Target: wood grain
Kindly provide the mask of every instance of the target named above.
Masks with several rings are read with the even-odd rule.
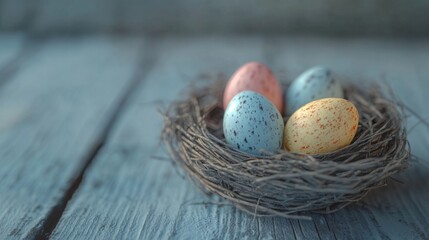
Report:
[[[1,120],[13,117],[14,121],[0,131],[0,239],[14,239],[31,238],[43,228],[47,218],[57,206],[62,204],[64,194],[78,175],[84,165],[88,155],[98,143],[107,122],[114,114],[114,108],[132,80],[141,46],[141,39],[113,39],[102,37],[85,37],[81,38],[56,38],[43,42],[38,52],[23,62],[19,71],[0,90],[0,112]]]
[[[428,142],[427,131],[421,127],[409,134],[414,154],[421,157],[421,161],[413,161],[411,167],[404,173],[396,176],[403,184],[390,182],[388,187],[372,193],[362,202],[330,215],[312,215],[312,221],[277,218],[257,218],[243,213],[228,204],[214,204],[219,198],[205,196],[167,160],[165,150],[159,146],[159,136],[163,121],[157,113],[158,101],[168,102],[180,96],[187,83],[203,76],[216,76],[218,72],[228,75],[243,62],[257,60],[269,63],[282,81],[296,77],[300,72],[314,65],[323,65],[331,67],[341,75],[350,77],[352,81],[385,79],[394,89],[400,99],[425,117],[429,117],[429,112],[425,106],[424,96],[429,84],[426,78],[429,74],[428,58],[429,42],[425,41],[412,42],[402,41],[349,40],[294,38],[261,39],[257,38],[208,38],[181,38],[165,39],[158,44],[157,64],[137,93],[133,95],[123,115],[115,126],[109,140],[86,173],[81,186],[72,199],[53,235],[53,239],[166,239],[390,239],[428,239],[429,191],[429,169],[426,158]],[[417,120],[409,118],[410,126]]]

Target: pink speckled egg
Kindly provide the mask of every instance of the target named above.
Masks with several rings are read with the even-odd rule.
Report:
[[[234,96],[240,92],[247,90],[253,91],[258,93],[262,95],[268,99],[279,111],[281,114],[283,111],[283,93],[282,88],[280,84],[272,72],[268,67],[263,64],[256,62],[249,62],[240,67],[233,75],[227,84],[224,92],[223,105],[224,109],[226,109],[229,103]]]
[[[309,154],[320,154],[334,151],[349,145],[352,141],[357,131],[359,120],[359,115],[357,110],[353,103],[347,100],[340,98],[324,98],[308,103],[296,111],[289,119],[286,124],[284,131],[284,147],[291,152]]]

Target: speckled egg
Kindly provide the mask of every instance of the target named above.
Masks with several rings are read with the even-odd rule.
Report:
[[[308,103],[296,111],[289,119],[286,124],[284,134],[284,143],[285,148],[292,152],[310,154],[319,154],[331,152],[349,145],[352,141],[358,129],[359,115],[357,110],[353,103],[345,99],[337,98],[324,98]]]
[[[291,115],[297,110],[304,105],[310,102],[318,99],[327,98],[344,98],[343,90],[340,84],[334,75],[331,70],[323,67],[314,67],[302,73],[297,79],[295,79],[292,83],[288,89],[286,95],[285,99],[286,105],[286,111],[287,115]]]
[[[228,144],[241,151],[257,155],[263,155],[262,150],[270,152],[274,152],[282,148],[284,123],[282,116],[275,106],[267,99],[258,93],[251,91],[243,91],[236,95],[230,102],[225,112],[223,122],[223,129],[226,141]]]
[[[277,80],[273,73],[268,67],[263,64],[256,62],[249,62],[240,67],[233,75],[227,84],[224,92],[223,105],[225,110],[226,108],[233,97],[240,92],[247,90],[253,91],[259,93],[271,101],[282,114],[283,110],[283,91],[281,85]]]

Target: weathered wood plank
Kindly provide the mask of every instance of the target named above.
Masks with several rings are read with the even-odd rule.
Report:
[[[107,121],[115,114],[114,109],[124,94],[132,80],[142,43],[140,39],[112,39],[100,37],[86,37],[84,38],[63,38],[48,40],[34,56],[26,60],[22,65],[21,70],[0,89],[0,115],[2,120],[14,113],[15,121],[0,132],[0,239],[20,239],[26,237],[32,237],[41,230],[48,215],[52,213],[53,209],[61,204],[62,198],[85,164],[90,153],[99,142]]]
[[[23,53],[24,43],[24,34],[4,34],[0,34],[0,35],[0,88],[3,82],[4,84],[10,78],[11,72],[16,71],[17,65],[19,65],[22,60],[19,55],[27,56],[27,53]],[[13,113],[13,108],[7,116],[1,116],[0,127],[0,132],[7,127],[12,124],[16,119],[16,114]]]
[[[240,63],[251,60],[260,60],[268,63],[282,80],[294,77],[307,68],[317,64],[328,65],[342,74],[359,78],[379,79],[384,76],[395,89],[402,100],[425,116],[429,116],[429,111],[424,108],[424,91],[429,83],[422,78],[429,74],[428,57],[424,54],[429,48],[429,42],[394,42],[359,40],[337,40],[290,38],[268,39],[263,43],[258,39],[236,38],[192,38],[188,39],[168,39],[159,44],[159,56],[158,63],[138,92],[115,127],[111,137],[92,166],[87,171],[81,186],[68,206],[59,224],[53,234],[53,239],[74,238],[102,239],[109,238],[166,239],[259,239],[373,239],[406,238],[423,239],[428,238],[428,207],[425,203],[429,198],[427,177],[429,169],[416,163],[404,174],[397,176],[405,185],[394,184],[369,196],[365,201],[330,215],[313,215],[313,221],[290,220],[281,218],[254,218],[228,205],[209,204],[219,198],[209,198],[199,192],[190,181],[180,176],[169,161],[163,161],[153,156],[166,156],[165,150],[159,147],[159,136],[162,126],[161,118],[156,115],[157,100],[169,101],[175,99],[188,82],[202,74],[215,75],[218,71],[229,75]],[[428,142],[425,131],[416,131],[409,134],[415,154],[424,156]]]
[[[0,70],[18,55],[19,51],[22,49],[25,35],[21,34],[10,34],[2,33],[4,34],[0,34]]]

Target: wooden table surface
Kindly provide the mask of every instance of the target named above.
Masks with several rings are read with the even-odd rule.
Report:
[[[222,199],[203,195],[180,170],[174,168],[159,140],[163,123],[157,109],[182,95],[189,83],[223,75],[228,76],[244,62],[254,60],[268,64],[282,81],[292,79],[304,70],[317,64],[330,67],[351,81],[384,81],[391,85],[400,100],[425,118],[429,117],[428,101],[429,81],[429,40],[335,39],[300,37],[233,36],[229,37],[203,36],[185,37],[117,36],[97,35],[74,37],[33,38],[23,34],[0,34],[0,239],[29,239],[49,237],[53,239],[389,239],[429,239],[429,130],[421,125],[411,129],[418,121],[412,116],[408,119],[409,135],[412,152],[420,160],[412,160],[409,169],[395,177],[400,183],[391,181],[387,187],[372,193],[363,201],[330,215],[311,215],[313,221],[278,218],[255,218],[242,212],[227,204],[212,204]]]

